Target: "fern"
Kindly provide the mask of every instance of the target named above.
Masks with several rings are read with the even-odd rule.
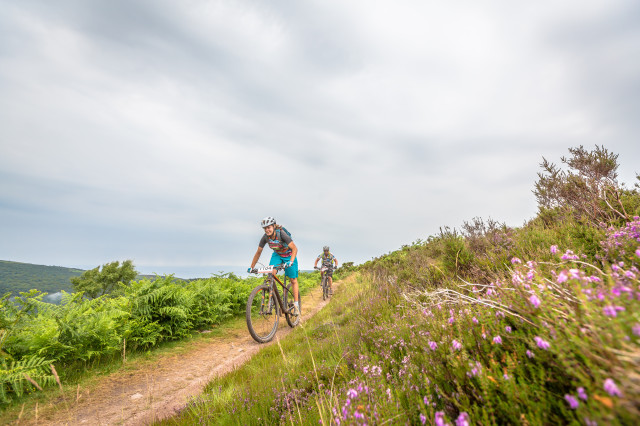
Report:
[[[1,360],[2,366],[0,370],[0,399],[4,402],[11,402],[11,395],[20,396],[37,388],[27,379],[28,376],[42,387],[55,383],[55,378],[50,370],[51,360],[36,356],[32,356],[18,361],[11,361],[9,364],[6,359]]]

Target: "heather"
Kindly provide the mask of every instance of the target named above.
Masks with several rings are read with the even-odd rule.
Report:
[[[343,272],[341,285],[328,306],[281,342],[264,350],[243,367],[211,383],[206,392],[167,424],[456,424],[637,424],[640,418],[640,217],[638,189],[627,189],[615,181],[616,157],[599,147],[595,153],[576,148],[565,162],[569,169],[565,172],[545,161],[536,188],[540,210],[537,216],[517,229],[492,220],[474,219],[457,229],[444,228],[437,234]],[[569,189],[575,187],[591,188],[577,194]]]

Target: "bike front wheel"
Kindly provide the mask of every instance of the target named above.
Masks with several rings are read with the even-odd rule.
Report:
[[[248,299],[246,309],[246,321],[249,332],[253,339],[260,343],[265,343],[272,340],[277,330],[279,314],[278,314],[277,303],[273,295],[271,286],[267,284],[263,284],[253,289]]]
[[[323,301],[324,299],[325,301],[328,297],[328,280],[326,276],[322,279]]]
[[[294,306],[294,300],[293,287],[290,282],[285,288],[284,295],[284,305],[286,309],[285,316],[286,320],[290,327],[294,327],[298,325],[300,321],[301,313],[301,300],[299,292],[298,293],[299,315],[295,315],[290,313]]]

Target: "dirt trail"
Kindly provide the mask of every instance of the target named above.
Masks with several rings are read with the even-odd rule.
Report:
[[[103,378],[89,391],[80,389],[78,402],[75,395],[67,397],[68,410],[60,407],[66,404],[61,400],[55,410],[44,408],[38,416],[38,422],[34,419],[20,421],[18,424],[58,425],[143,425],[173,415],[186,405],[190,398],[200,394],[205,386],[215,377],[226,373],[243,364],[261,349],[283,338],[292,330],[282,316],[275,339],[267,344],[258,344],[250,336],[246,328],[231,329],[228,335],[197,342],[186,353],[162,356],[151,365],[147,365],[136,370],[119,371]],[[302,298],[302,321],[307,320],[328,303],[323,301],[320,287],[318,287]]]

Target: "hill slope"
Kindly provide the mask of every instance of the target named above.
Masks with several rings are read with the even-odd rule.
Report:
[[[4,294],[10,292],[15,295],[21,292],[36,289],[51,294],[64,290],[69,292],[72,291],[71,278],[76,276],[80,276],[84,271],[78,269],[55,266],[48,266],[0,260],[0,294]]]

